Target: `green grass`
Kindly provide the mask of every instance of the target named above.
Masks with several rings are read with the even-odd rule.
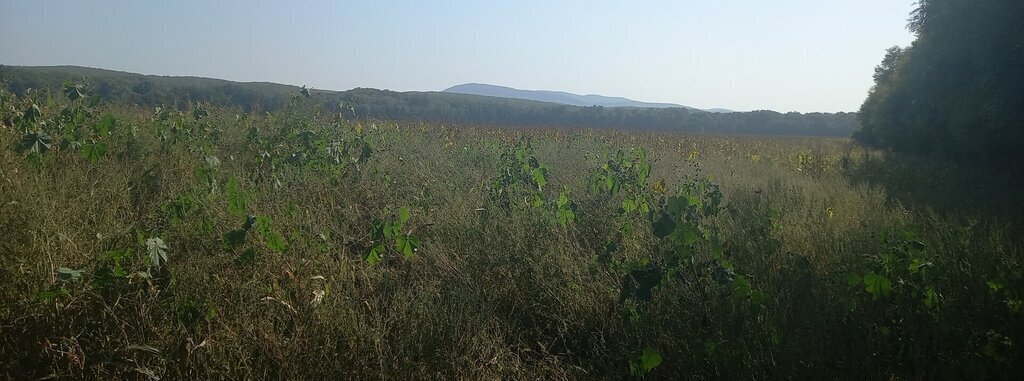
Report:
[[[245,116],[232,109],[155,113],[151,110],[102,104],[77,120],[58,120],[62,109],[83,106],[84,99],[41,107],[41,116],[29,124],[24,114],[32,99],[3,99],[0,148],[0,375],[14,380],[47,377],[133,379],[154,376],[172,379],[424,379],[616,379],[645,375],[650,378],[1008,379],[1021,371],[1024,330],[1020,226],[1012,213],[987,213],[967,201],[971,194],[1000,195],[1007,206],[1020,204],[999,182],[951,185],[972,172],[921,159],[911,168],[842,139],[733,137],[581,130],[480,128],[373,121],[350,122],[300,100],[272,116]],[[669,213],[674,195],[690,196],[707,206],[715,196],[692,190],[707,180],[719,187],[722,201],[708,213],[691,208],[679,222],[693,222],[698,234],[679,263],[674,260],[682,234],[659,238],[659,212]],[[644,181],[628,180],[615,196],[594,186],[596,173],[620,150],[628,161],[642,148],[652,169]],[[17,149],[27,129],[48,131],[55,143],[41,156]],[[652,213],[622,211],[623,199],[635,193],[648,199]],[[166,246],[166,263],[154,263],[145,240],[159,237]],[[105,154],[86,155],[71,142],[106,145]],[[397,241],[412,236],[420,239],[410,256]],[[96,128],[107,114],[117,121],[107,134]],[[652,271],[668,272],[652,285],[641,278]],[[547,168],[540,190],[532,169]],[[373,227],[405,222],[386,235]],[[367,262],[368,251],[379,245],[377,264]],[[515,156],[527,146],[536,163]],[[929,173],[950,172],[933,186]],[[557,216],[567,208],[575,213],[571,222]]]

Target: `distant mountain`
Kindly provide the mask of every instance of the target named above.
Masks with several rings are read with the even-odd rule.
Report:
[[[631,107],[670,108],[676,107],[691,108],[677,104],[640,102],[620,97],[609,97],[598,95],[581,95],[564,92],[539,90],[523,90],[501,86],[473,83],[454,86],[444,90],[444,92],[518,99],[522,99],[578,106]]]
[[[621,97],[611,97],[599,95],[582,95],[565,92],[540,90],[524,90],[501,86],[475,83],[456,85],[443,91],[453,93],[530,100],[576,106],[630,107],[649,108],[678,108],[695,109],[695,108],[678,104],[641,102]],[[703,111],[720,113],[725,112],[733,112],[730,110],[717,108]]]

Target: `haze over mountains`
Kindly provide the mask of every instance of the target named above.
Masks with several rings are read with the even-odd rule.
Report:
[[[476,83],[468,83],[447,88],[444,92],[505,98],[520,99],[587,107],[591,106],[614,107],[666,108],[676,108],[697,109],[692,107],[677,104],[641,102],[621,97],[612,97],[592,94],[582,95],[559,91],[537,90],[522,90],[509,87]],[[716,112],[734,112],[726,109],[716,108],[701,111]]]

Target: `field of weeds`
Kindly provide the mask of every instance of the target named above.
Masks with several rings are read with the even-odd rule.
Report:
[[[71,88],[60,101],[2,96],[0,148],[0,378],[185,379],[784,379],[1008,379],[1024,370],[1024,286],[1018,205],[1021,199],[999,178],[920,159],[895,157],[857,147],[845,139],[717,136],[546,129],[509,129],[349,120],[325,111],[301,95],[280,111],[256,115],[196,104],[187,111],[95,104]]]

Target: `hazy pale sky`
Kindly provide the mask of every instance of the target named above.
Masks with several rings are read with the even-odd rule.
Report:
[[[266,81],[336,90],[364,87],[397,90],[438,91],[457,84],[475,82],[517,87],[626,97],[642,101],[677,103],[702,108],[721,107],[739,110],[768,109],[780,111],[857,111],[871,86],[873,69],[892,45],[908,45],[914,38],[904,27],[914,0],[534,1],[449,0],[445,1],[96,1],[0,0],[0,65],[76,65],[159,75],[191,75],[241,81]]]

